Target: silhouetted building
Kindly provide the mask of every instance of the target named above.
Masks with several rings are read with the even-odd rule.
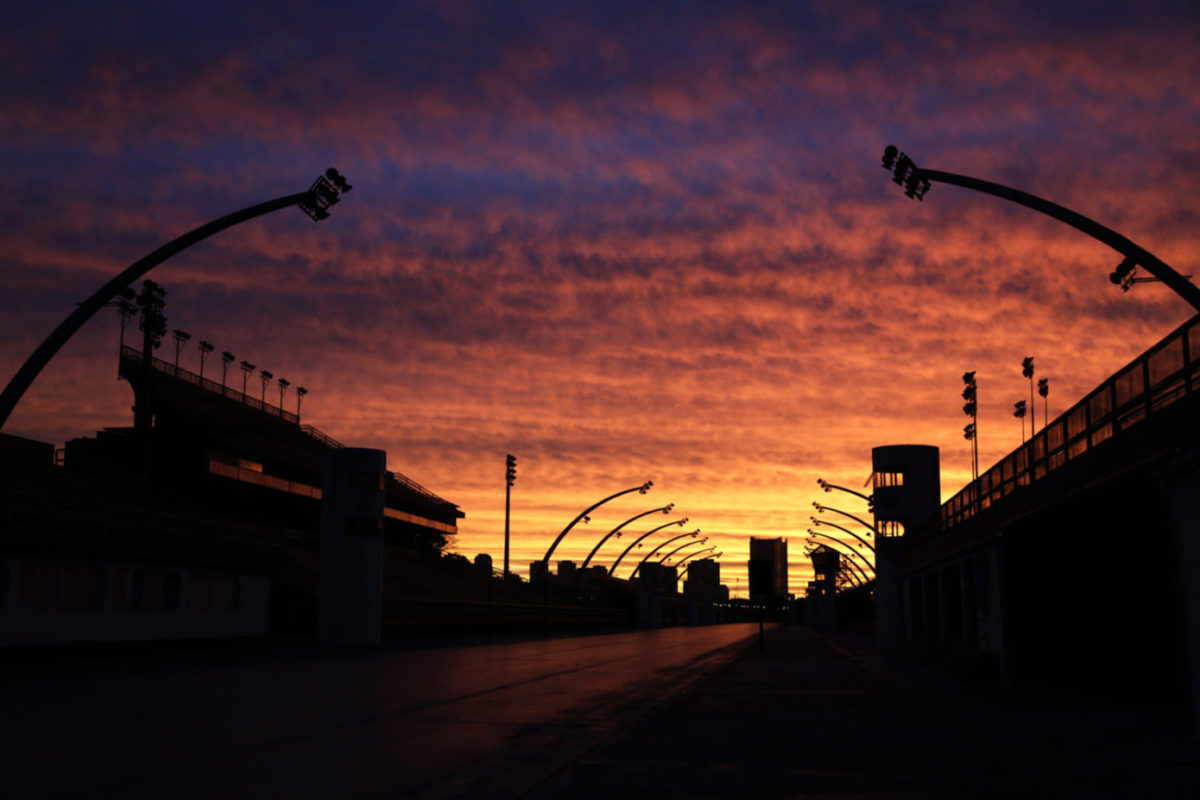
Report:
[[[788,593],[788,577],[787,540],[782,538],[771,539],[750,537],[750,564],[757,562],[766,566],[750,568],[750,592],[752,597],[786,597]]]
[[[940,473],[940,456],[938,447],[924,445],[889,445],[872,448],[873,492],[873,506],[876,526],[881,536],[901,535],[905,529],[916,526],[939,512],[941,504]]]
[[[715,559],[707,558],[705,559],[692,561],[688,567],[685,583],[693,583],[715,592],[720,583],[720,565]]]
[[[289,412],[155,358],[144,371],[141,352],[127,346],[121,350],[119,373],[134,388],[140,426],[109,429],[67,442],[60,467],[45,458],[54,448],[8,436],[0,440],[0,457],[7,475],[0,497],[0,642],[46,642],[246,635],[265,632],[269,600],[273,624],[311,630],[315,623],[324,454],[343,446]],[[440,551],[463,515],[457,507],[397,472],[384,472],[378,489],[383,499],[381,535],[386,573],[389,559]]]

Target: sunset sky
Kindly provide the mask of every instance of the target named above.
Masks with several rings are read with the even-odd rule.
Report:
[[[355,187],[320,225],[292,208],[224,232],[152,272],[167,289],[169,323],[309,389],[302,418],[344,443],[386,449],[391,467],[462,507],[458,552],[502,557],[505,453],[519,457],[513,497],[513,561],[522,574],[584,506],[650,479],[653,490],[616,499],[569,535],[554,556],[581,561],[600,536],[633,514],[668,503],[721,546],[724,581],[744,595],[749,536],[788,537],[794,592],[812,575],[802,547],[814,499],[865,514],[864,502],[820,492],[816,478],[862,489],[873,445],[915,443],[941,447],[943,498],[959,491],[971,472],[960,397],[964,370],[979,375],[981,464],[988,467],[1022,440],[1012,403],[1030,395],[1020,361],[1033,355],[1037,377],[1049,378],[1052,417],[1194,313],[1163,285],[1141,284],[1125,295],[1106,278],[1121,256],[1070,227],[994,198],[936,184],[922,203],[907,199],[879,165],[883,146],[894,142],[920,165],[1000,182],[1063,204],[1121,232],[1187,275],[1197,274],[1200,200],[1200,8],[1193,3],[620,3],[8,3],[0,16],[0,157],[6,181],[0,204],[0,380],[6,381],[79,299],[161,243],[229,211],[306,188],[327,165],[339,168]],[[130,421],[131,390],[115,380],[118,315],[105,309],[57,355],[7,423],[4,431],[56,443]],[[669,519],[657,514],[629,526],[636,534]],[[194,345],[180,363],[198,370]]]

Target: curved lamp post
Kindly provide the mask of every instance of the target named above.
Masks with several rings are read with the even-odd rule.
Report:
[[[857,552],[845,542],[830,535],[808,529],[809,536],[819,537],[835,543],[845,548],[847,552],[861,560],[863,565],[870,569],[873,574],[876,570],[865,558],[862,554]]]
[[[875,555],[875,548],[868,542],[851,530],[837,524],[815,517],[810,517],[810,520],[817,525],[824,525],[838,529],[848,534],[857,540],[860,544],[868,549]]]
[[[677,569],[694,557],[706,552],[706,550],[701,550],[685,555],[675,566]],[[716,558],[724,554],[722,553],[717,553],[712,557]],[[715,549],[715,546],[708,548],[709,550]],[[686,568],[684,570],[686,573]]]
[[[691,558],[705,553],[715,551],[716,546],[714,545],[687,555],[674,566],[677,569]],[[677,583],[683,578],[691,564],[689,563],[682,571],[677,574],[675,581]],[[714,553],[714,557],[720,557],[724,553]]]
[[[818,512],[829,511],[840,514],[863,525],[869,529],[875,536],[879,536],[877,527],[854,515],[839,509],[832,507],[826,506],[814,501],[812,505]]]
[[[678,552],[686,548],[694,546],[698,544],[707,544],[707,536],[698,540],[694,540],[680,545],[658,559],[657,563],[661,565],[666,565],[666,562]],[[715,550],[715,545],[709,547]],[[695,552],[704,552],[702,550]]]
[[[858,576],[860,583],[857,585],[862,585],[871,581],[863,571],[863,567],[858,566],[858,562],[847,558],[842,566],[844,570],[848,567],[854,571],[849,573],[852,576]],[[809,541],[810,547],[830,547],[827,545],[821,545],[821,543]],[[805,553],[810,559],[812,556],[812,551],[806,551]],[[848,547],[845,542],[839,542],[842,547]]]
[[[885,147],[881,166],[893,173],[893,181],[905,187],[905,195],[921,200],[933,181],[950,184],[992,195],[1043,213],[1075,228],[1104,243],[1124,256],[1124,260],[1109,277],[1112,282],[1127,290],[1136,279],[1132,275],[1139,264],[1155,278],[1166,284],[1196,309],[1200,311],[1200,289],[1158,258],[1122,235],[1076,212],[1031,194],[998,184],[958,174],[920,168],[906,155],[893,145]]]
[[[0,395],[0,429],[6,421],[25,392],[55,354],[93,315],[154,267],[183,250],[223,230],[262,215],[297,205],[316,222],[329,216],[328,208],[339,201],[342,195],[352,188],[336,170],[330,168],[304,192],[282,197],[242,209],[201,226],[165,244],[132,264],[78,305],[38,347],[17,372]]]
[[[643,564],[660,549],[666,545],[687,536],[695,537],[699,535],[701,529],[697,528],[695,531],[684,533],[663,541],[648,553],[639,563],[631,573],[628,580],[632,580],[637,574]]]
[[[607,502],[620,496],[636,491],[644,495],[652,486],[652,481],[647,480],[644,484],[626,489],[609,496],[592,505],[579,514],[558,536],[550,546],[543,560],[548,569],[553,552],[559,543],[572,528],[592,511]]]
[[[854,587],[865,585],[868,580],[865,575],[857,564],[849,559],[839,560],[839,574],[846,576],[847,581]],[[826,545],[809,541],[810,549],[806,550],[805,554],[811,558],[814,550],[819,547],[829,547]]]
[[[830,483],[822,478],[817,478],[818,485],[827,493],[837,490],[852,494],[865,500],[869,503],[873,503],[873,497],[849,488]]]
[[[651,535],[665,528],[675,525],[684,526],[690,519],[686,517],[680,520],[672,521],[661,525],[650,530],[643,534],[631,543],[616,560],[613,564],[610,570],[610,575],[615,576],[617,568],[626,555],[628,555],[638,544]]]
[[[615,534],[619,536],[619,531],[624,527],[635,520],[653,513],[660,512],[664,514],[669,514],[674,506],[673,502],[668,505],[646,511],[629,518],[614,528],[600,540],[587,557],[578,571],[579,574],[586,570],[590,562],[600,548],[609,538]]]
[[[870,579],[860,566],[856,562],[849,558],[845,558],[840,561],[844,569],[848,566],[854,570],[864,583],[869,582]],[[848,547],[845,543],[831,537],[824,537],[847,548],[849,554],[854,554],[854,551]],[[810,540],[810,544],[815,547],[830,547],[821,543],[815,543]],[[805,553],[811,557],[811,550]],[[841,553],[840,549],[834,551]],[[813,534],[823,536],[822,534]],[[833,547],[828,549],[834,550]]]
[[[704,551],[697,551],[696,553],[690,554],[680,561],[680,565],[695,556],[701,555]],[[693,562],[686,565],[679,576],[680,580],[684,576],[692,564],[699,562]],[[724,552],[717,552],[712,555],[713,560],[722,557]],[[676,565],[678,568],[679,564]]]

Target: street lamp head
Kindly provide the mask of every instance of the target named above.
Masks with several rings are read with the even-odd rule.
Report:
[[[299,207],[314,221],[319,221],[328,217],[330,207],[340,201],[342,195],[353,188],[337,170],[330,166],[323,175],[319,175],[308,191],[304,200],[299,203]]]
[[[1110,281],[1115,285],[1119,285],[1123,291],[1128,291],[1134,282],[1134,278],[1137,264],[1132,258],[1126,257],[1109,276]]]
[[[662,513],[667,514],[671,512],[674,507],[674,503],[670,503],[662,509]]]
[[[813,506],[818,512],[823,511],[823,506],[818,502],[814,501],[812,504]]]
[[[639,492],[640,494],[644,494],[649,491],[653,484],[652,480],[648,480],[640,487]]]

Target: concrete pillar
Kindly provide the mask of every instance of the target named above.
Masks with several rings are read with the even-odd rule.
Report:
[[[380,450],[339,447],[324,454],[318,596],[318,634],[321,641],[360,644],[378,644],[381,636],[385,452]]]
[[[661,604],[658,583],[662,576],[659,570],[661,565],[648,563],[641,566],[638,578],[639,606],[639,624],[643,627],[659,627],[662,623]]]
[[[877,537],[875,544],[875,567],[876,573],[875,592],[877,627],[877,645],[880,650],[893,651],[900,648],[904,639],[905,605],[899,573],[903,544],[901,537]]]
[[[1200,573],[1200,454],[1192,452],[1171,464],[1158,475],[1168,499],[1172,531],[1179,572],[1181,612],[1187,641],[1187,669],[1190,687],[1193,728],[1200,734],[1200,580],[1196,580]]]

